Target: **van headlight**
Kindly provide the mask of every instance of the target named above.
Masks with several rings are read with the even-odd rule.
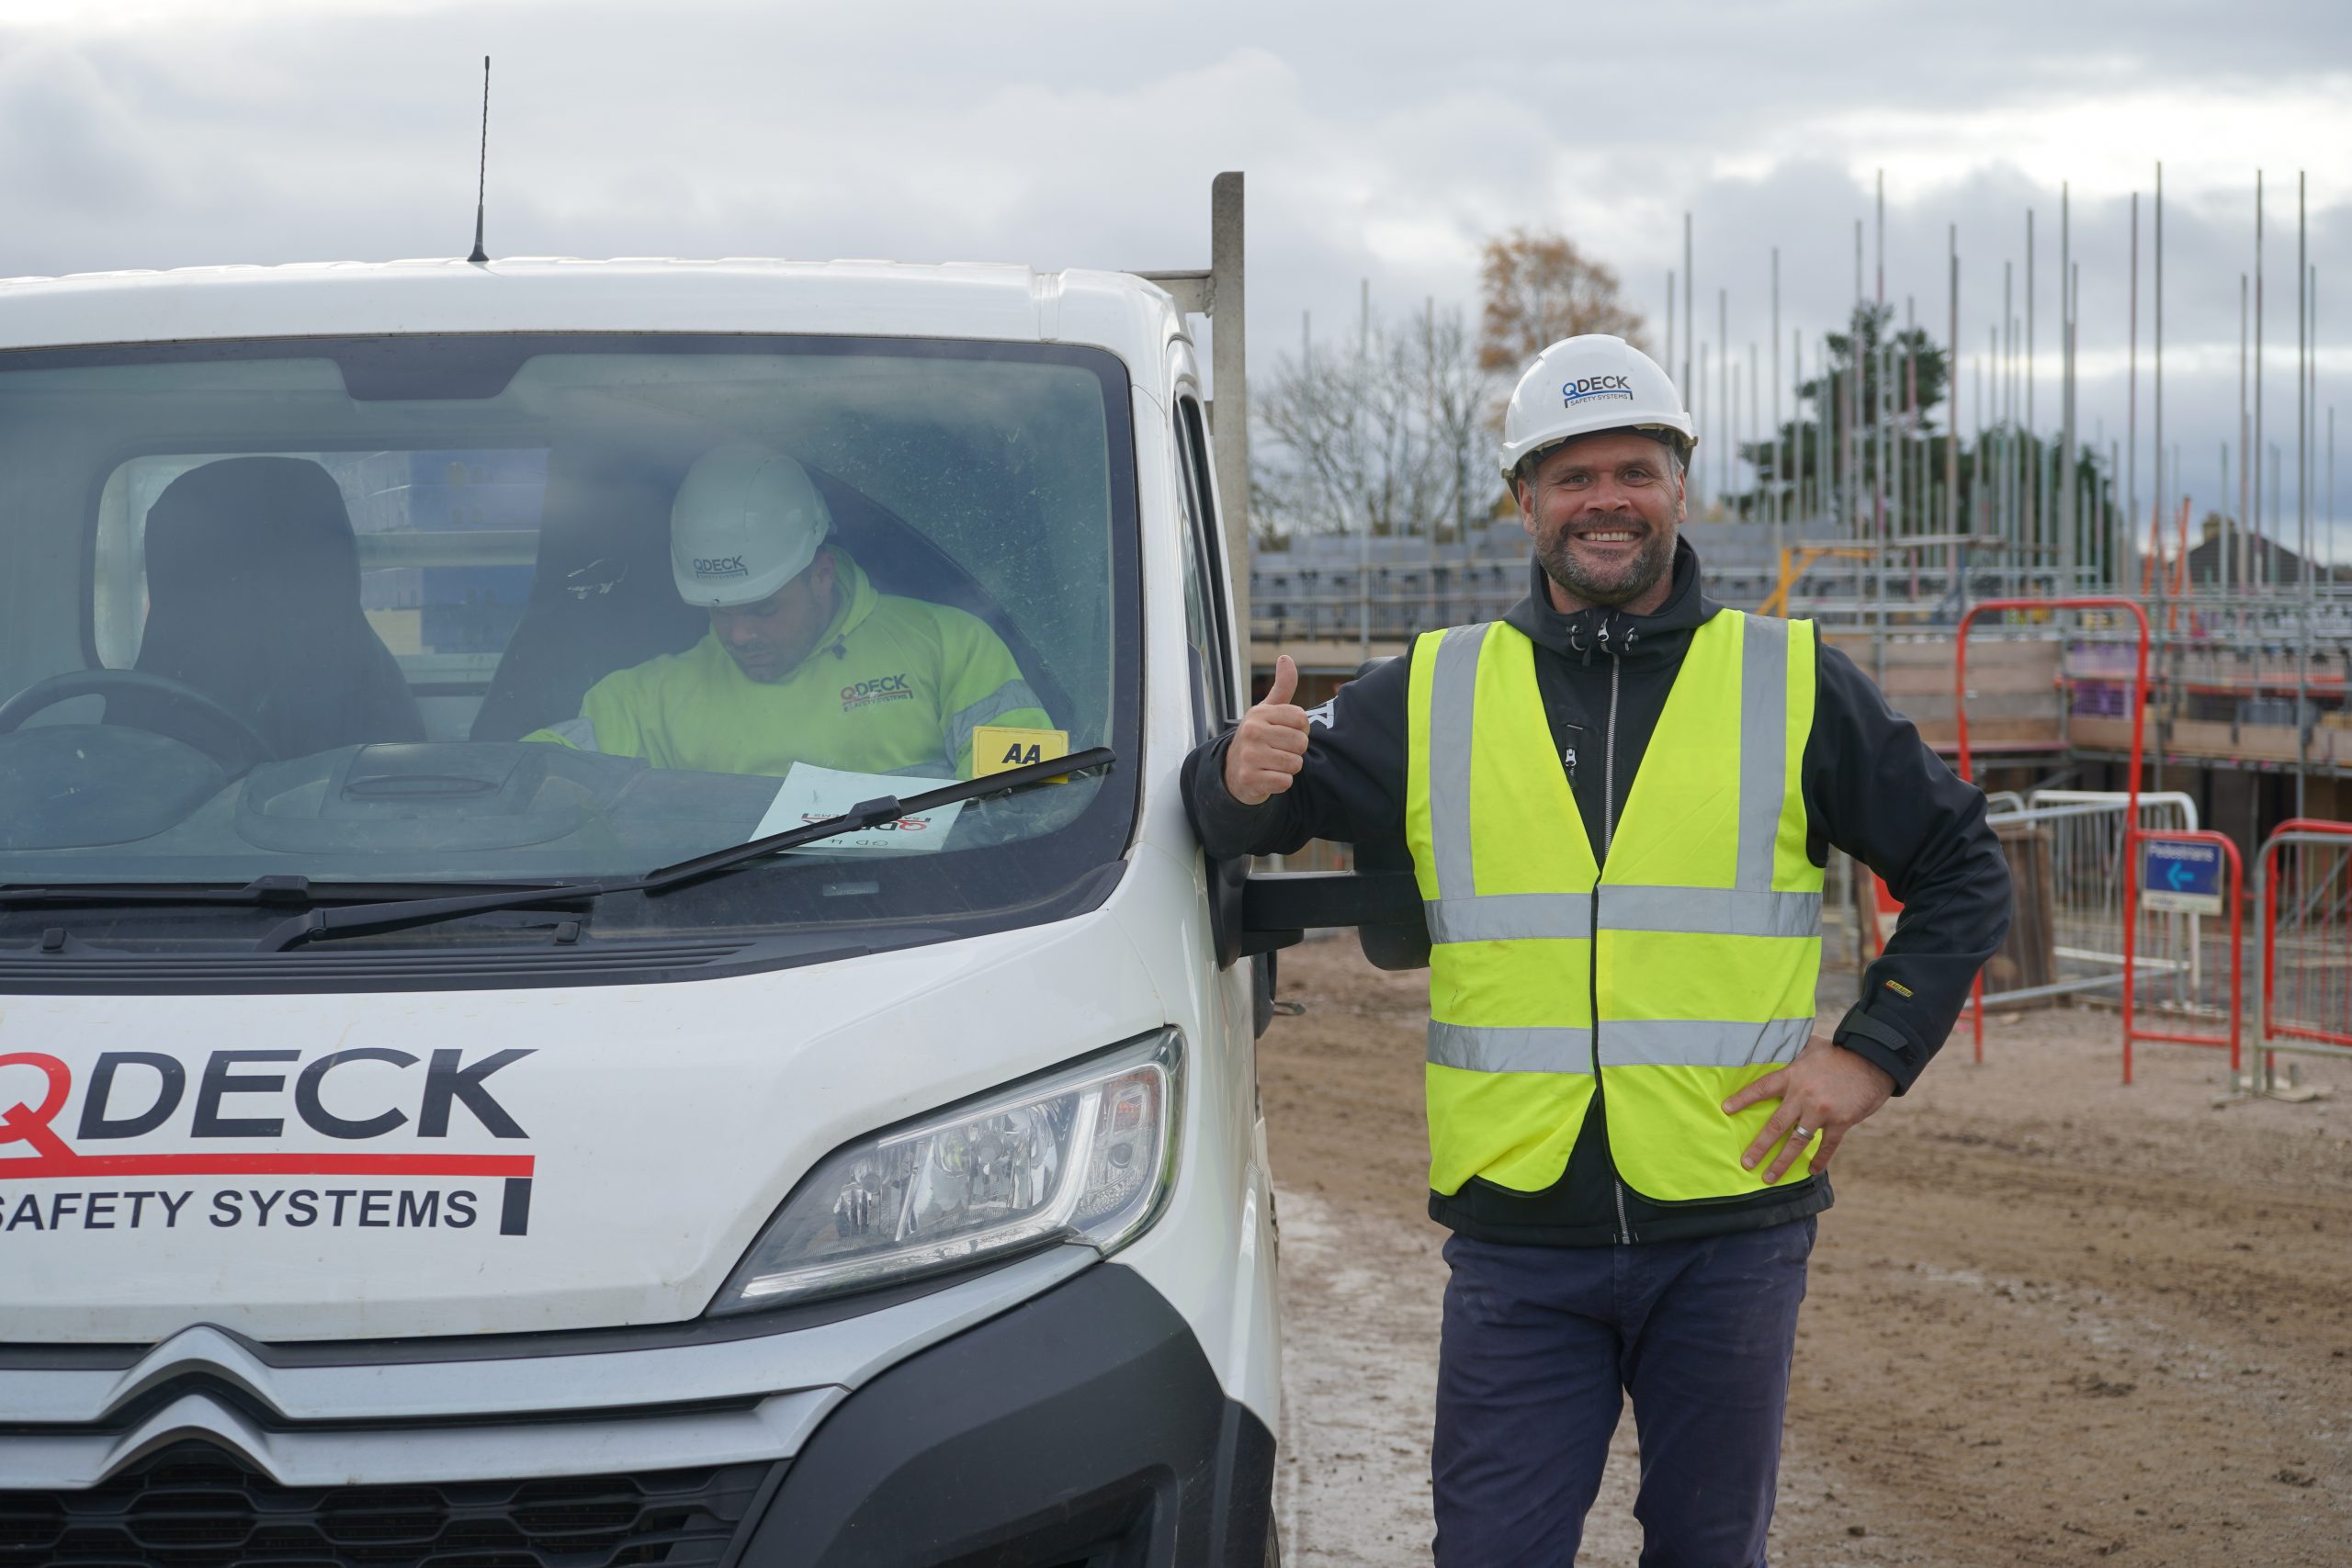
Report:
[[[1109,1254],[1153,1221],[1174,1175],[1182,1090],[1182,1035],[1174,1028],[849,1145],[830,1156],[800,1182],[724,1287],[710,1312],[721,1314],[880,1284],[1052,1241],[1084,1241]]]

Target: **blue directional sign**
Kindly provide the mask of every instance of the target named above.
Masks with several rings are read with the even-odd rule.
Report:
[[[2224,848],[2214,842],[2155,838],[2142,840],[2142,904],[2154,910],[2219,916],[2224,911]]]

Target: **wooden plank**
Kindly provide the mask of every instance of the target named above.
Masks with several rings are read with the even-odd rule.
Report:
[[[2056,668],[2064,656],[2064,645],[2054,641],[2008,642],[1971,639],[1968,660],[1972,671],[1981,667],[2030,666]],[[1950,669],[1955,660],[1955,643],[1949,637],[1928,641],[1887,641],[1884,660],[1890,668],[1901,665],[1927,665]],[[1835,631],[1824,639],[1867,667],[1877,660],[1869,635]]]
[[[2047,985],[2056,980],[2054,880],[2052,870],[2052,844],[2048,829],[2034,824],[2009,824],[1996,828],[2013,883],[2013,919],[2002,947],[1985,965],[1984,987],[1988,993],[2010,992]],[[2054,1006],[2058,998],[2052,997],[2015,1006]]]
[[[1955,682],[1955,668],[1950,660],[1939,664],[1890,664],[1882,677],[1872,671],[1866,660],[1857,660],[1858,667],[1887,685],[1951,690]],[[2033,684],[2047,688],[2058,683],[2060,671],[2051,667],[2017,665],[1984,667],[1972,661],[1967,673],[1971,687],[1988,683]]]
[[[1972,713],[1969,728],[1972,750],[1994,750],[2011,745],[2059,746],[2065,743],[2065,730],[2057,715],[2045,717],[1977,719]],[[1939,749],[1951,749],[1957,741],[1957,728],[1949,719],[1922,721],[1914,719],[1923,739]]]
[[[1971,694],[1966,711],[1972,727],[1984,718],[2035,718],[2057,727],[2064,711],[2049,693],[2011,693],[2007,694]],[[1888,694],[1889,705],[1917,721],[1929,716],[1950,722],[1953,710],[1953,701],[1949,692],[1908,696]]]
[[[2293,726],[2240,725],[2234,729],[2226,720],[2174,720],[2164,740],[2167,754],[2211,758],[2219,761],[2245,760],[2287,762],[2297,761],[2297,734]],[[2069,723],[2070,744],[2087,750],[2122,752],[2129,745],[2129,728],[2124,719],[2076,716]],[[2312,764],[2328,764],[2339,760],[2352,761],[2352,732],[2322,728],[2313,730],[2308,754]],[[2152,750],[2157,742],[2156,726],[2152,718],[2146,739]]]
[[[2069,717],[2066,728],[2068,742],[2078,749],[2128,752],[2131,738],[2131,723],[2124,717],[2075,715]]]
[[[1968,690],[1972,696],[1977,694],[2037,694],[2055,702],[2063,688],[2045,672],[2034,671],[1995,672],[1980,680],[1972,669]],[[1953,690],[1952,682],[1948,678],[1928,688],[1948,694]]]
[[[1279,639],[1268,632],[1261,632],[1252,641],[1253,668],[1260,673],[1272,673],[1277,655],[1288,653],[1303,672],[1315,671],[1352,677],[1364,656],[1358,639],[1310,639],[1298,636]],[[1374,638],[1370,651],[1373,658],[1397,656],[1407,651],[1408,645],[1399,638]]]

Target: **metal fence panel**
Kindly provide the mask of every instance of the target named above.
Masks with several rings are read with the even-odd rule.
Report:
[[[2017,1004],[2043,998],[2120,987],[2123,968],[2122,863],[2128,796],[2120,792],[2044,790],[2033,792],[2023,809],[1990,813],[1994,826],[2031,825],[2050,840],[2056,980],[2027,990],[1985,994],[1984,1005]],[[2182,916],[2180,926],[2142,931],[2135,966],[2145,979],[2185,971],[2202,987],[2204,948],[2216,937],[2200,917]],[[2143,831],[2194,832],[2199,828],[2195,802],[2182,792],[2141,795],[2139,826]]]
[[[2257,863],[2263,937],[2260,1020],[2262,1050],[2352,1055],[2352,824],[2296,820],[2282,825],[2264,845]]]

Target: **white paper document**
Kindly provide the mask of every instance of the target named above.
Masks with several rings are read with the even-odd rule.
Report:
[[[957,783],[955,779],[876,774],[828,769],[795,762],[751,837],[763,838],[834,818],[862,802],[888,795],[904,798]],[[870,829],[847,832],[792,852],[835,854],[850,851],[933,852],[943,848],[964,803],[958,802]]]

